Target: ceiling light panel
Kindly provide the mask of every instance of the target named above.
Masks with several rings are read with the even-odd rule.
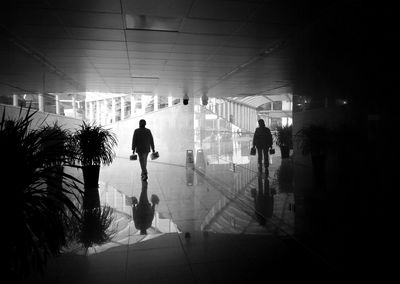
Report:
[[[178,32],[180,25],[182,21],[182,18],[170,17],[151,16],[147,15],[140,15],[126,14],[125,17],[126,25],[127,29],[142,30],[161,31]]]

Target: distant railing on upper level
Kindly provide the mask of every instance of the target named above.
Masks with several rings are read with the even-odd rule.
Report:
[[[52,124],[56,122],[61,126],[62,126],[66,129],[76,129],[82,123],[82,119],[78,119],[70,117],[39,111],[23,107],[18,107],[4,104],[0,104],[0,117],[3,117],[3,113],[5,112],[5,119],[16,119],[19,117],[25,117],[28,111],[29,110],[31,114],[36,111],[35,115],[32,118],[32,122],[31,127],[35,128],[41,125]]]

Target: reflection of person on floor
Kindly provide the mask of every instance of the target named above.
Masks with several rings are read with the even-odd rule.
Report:
[[[269,186],[269,180],[258,177],[258,189],[252,188],[251,194],[254,199],[255,209],[255,214],[260,225],[265,225],[267,218],[271,218],[273,213],[273,207],[274,201],[272,193]]]
[[[255,147],[257,148],[258,156],[258,162],[259,170],[262,171],[262,162],[264,159],[264,164],[266,172],[267,172],[269,165],[269,156],[268,151],[270,150],[268,149],[272,147],[273,138],[272,140],[272,135],[270,129],[265,126],[265,123],[263,119],[259,119],[261,120],[258,120],[259,127],[256,128],[253,139],[253,148]]]
[[[157,195],[153,194],[151,197],[151,205],[148,199],[147,193],[147,189],[148,185],[146,181],[142,181],[142,190],[140,195],[139,202],[138,202],[136,197],[133,197],[132,212],[133,221],[134,221],[136,229],[140,230],[140,235],[147,235],[147,229],[151,227],[155,212],[155,206],[159,203],[159,199]]]
[[[142,172],[141,174],[142,180],[147,180],[147,174],[148,176],[147,167],[147,159],[151,147],[153,154],[155,151],[154,142],[152,134],[150,129],[145,128],[146,122],[143,118],[139,122],[139,127],[134,132],[132,140],[132,148],[133,154],[137,151]]]

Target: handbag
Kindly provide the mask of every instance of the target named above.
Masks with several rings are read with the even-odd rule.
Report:
[[[155,159],[159,158],[159,153],[157,152],[153,152],[151,155],[151,160],[155,160]]]
[[[275,150],[276,149],[272,148],[269,150],[269,154],[275,154]]]
[[[131,155],[130,156],[130,160],[137,160],[137,154],[133,154]]]
[[[256,155],[256,151],[255,147],[252,147],[250,151],[250,155],[254,155],[252,156]]]

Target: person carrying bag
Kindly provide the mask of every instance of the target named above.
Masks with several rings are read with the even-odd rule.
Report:
[[[259,119],[261,120],[258,120],[259,127],[256,128],[253,139],[253,146],[251,150],[251,156],[253,151],[254,153],[256,148],[257,149],[258,155],[258,167],[260,172],[262,172],[262,167],[263,161],[266,173],[268,171],[269,163],[269,149],[272,148],[272,141],[273,143],[272,135],[270,129],[265,126],[265,123],[263,119]]]

